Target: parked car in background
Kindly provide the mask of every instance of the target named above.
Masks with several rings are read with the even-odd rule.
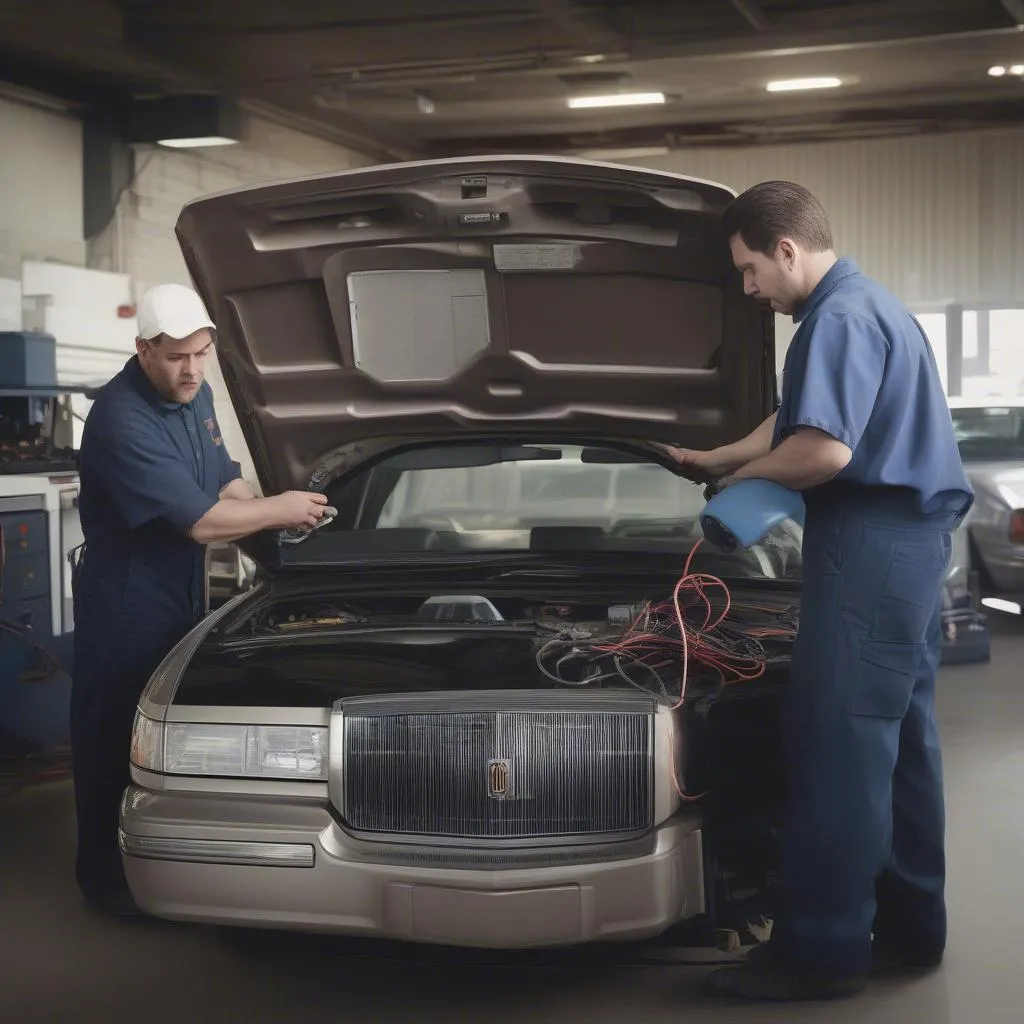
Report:
[[[977,573],[972,562],[972,555],[968,529],[964,523],[954,534],[950,565],[944,583],[942,597],[942,664],[947,665],[984,662],[990,660],[990,636],[987,616],[981,611],[977,581]]]
[[[983,598],[987,606],[1020,615],[1024,603],[1024,399],[972,400],[952,398],[950,404],[960,454],[976,495],[975,503],[964,525],[968,533],[972,566],[979,572]]]

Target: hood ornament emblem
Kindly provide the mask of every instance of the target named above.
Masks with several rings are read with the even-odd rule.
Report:
[[[487,767],[488,795],[493,799],[499,800],[508,799],[511,795],[511,763],[509,759],[489,759]]]

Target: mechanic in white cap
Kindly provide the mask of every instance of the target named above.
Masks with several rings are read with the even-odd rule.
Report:
[[[320,493],[292,492],[258,499],[228,454],[215,414],[211,388],[204,378],[204,367],[214,348],[215,328],[197,293],[177,284],[162,284],[146,292],[139,305],[137,355],[102,389],[87,417],[80,454],[80,511],[85,547],[74,574],[75,639],[71,723],[78,833],[76,877],[87,901],[97,909],[120,916],[137,913],[123,874],[117,836],[120,798],[129,782],[129,751],[134,712],[141,692],[162,659],[204,615],[204,543],[236,540],[265,529],[313,528],[325,513],[326,497]]]

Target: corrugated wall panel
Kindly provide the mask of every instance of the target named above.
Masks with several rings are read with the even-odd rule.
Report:
[[[884,282],[908,302],[918,304],[955,300],[964,301],[1024,302],[1024,130],[1005,131],[743,149],[695,149],[633,162],[720,181],[739,191],[765,179],[787,179],[803,183],[820,198],[828,210],[839,250],[856,258],[866,272]]]

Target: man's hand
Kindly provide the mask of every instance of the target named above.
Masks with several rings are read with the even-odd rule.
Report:
[[[732,473],[716,478],[709,483],[705,489],[704,494],[705,501],[710,501],[714,496],[734,485],[738,481]]]
[[[771,451],[777,417],[777,413],[773,413],[744,438],[739,441],[708,451],[691,450],[658,443],[659,448],[676,461],[684,475],[698,482],[715,480],[733,473],[745,465],[766,455]]]
[[[295,529],[315,527],[324,515],[327,503],[326,495],[316,492],[288,491],[265,500],[273,503],[273,515],[276,521],[274,525],[281,529]]]
[[[667,445],[659,445],[659,447],[677,463],[687,476],[703,481],[720,477],[731,468],[727,461],[718,450],[703,451],[679,448]]]
[[[187,533],[196,543],[233,542],[264,530],[302,530],[314,528],[326,514],[327,496],[317,492],[288,491],[272,497],[243,499],[222,497]]]

